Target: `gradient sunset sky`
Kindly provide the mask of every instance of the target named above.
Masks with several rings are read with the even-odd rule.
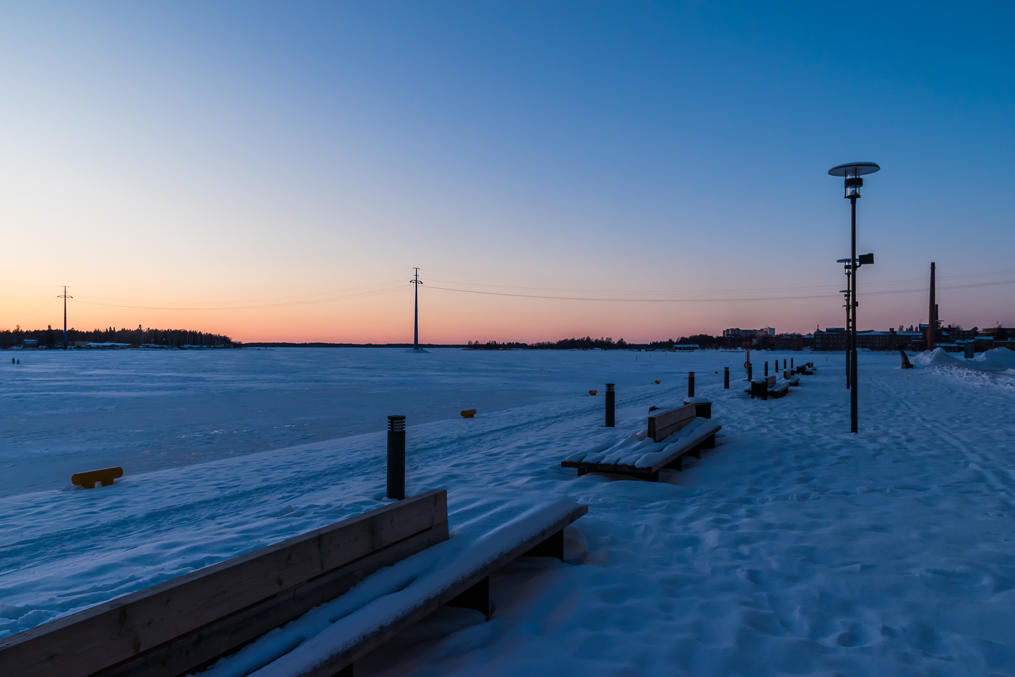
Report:
[[[180,327],[225,333],[238,340],[411,342],[411,266],[421,266],[421,341],[540,340],[587,334],[640,341],[739,327],[773,326],[781,332],[842,325],[840,258],[849,254],[849,203],[827,168],[847,161],[877,161],[883,170],[868,179],[858,206],[858,248],[876,253],[876,265],[860,272],[860,329],[926,322],[928,262],[937,261],[941,319],[966,326],[1015,325],[1015,48],[1013,3],[613,2],[22,2],[0,4],[0,328],[61,326],[61,285],[71,286],[70,326]]]

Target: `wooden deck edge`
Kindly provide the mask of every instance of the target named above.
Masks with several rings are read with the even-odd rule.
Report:
[[[376,629],[366,635],[363,640],[350,650],[334,656],[306,671],[299,673],[300,677],[330,677],[339,673],[376,649],[394,635],[400,632],[410,625],[421,620],[481,581],[523,555],[537,545],[574,522],[588,512],[588,506],[582,503],[562,518],[541,530],[535,535],[500,556],[490,564],[455,583],[390,624]]]

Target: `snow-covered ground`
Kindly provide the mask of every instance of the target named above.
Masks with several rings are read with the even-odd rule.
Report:
[[[991,369],[970,369],[966,361],[931,358],[904,372],[896,354],[861,354],[860,435],[850,435],[841,354],[778,354],[814,361],[820,369],[782,399],[761,401],[721,387],[722,365],[741,376],[743,355],[737,353],[407,352],[279,350],[218,353],[39,354],[3,370],[0,448],[8,495],[0,499],[0,634],[7,634],[379,505],[384,499],[384,414],[408,413],[409,493],[447,487],[451,515],[484,502],[573,498],[591,508],[567,533],[567,564],[544,559],[517,562],[492,582],[497,615],[485,624],[471,612],[447,610],[408,632],[398,651],[379,651],[361,666],[360,674],[646,674],[673,675],[884,674],[1015,674],[1015,378],[1002,357],[986,361]],[[713,418],[723,426],[717,448],[656,484],[594,474],[580,477],[558,465],[569,454],[627,437],[645,424],[648,406],[680,404],[688,370],[697,371],[698,394],[713,397]],[[68,474],[84,465],[123,464],[127,475],[114,486],[92,491],[69,489]],[[617,429],[602,428],[602,398],[585,393],[607,381],[618,382]],[[456,417],[468,405],[481,409],[473,421]],[[757,353],[755,369],[773,354]]]
[[[0,468],[6,481],[0,485],[0,496],[68,486],[70,475],[83,469],[119,465],[132,474],[385,429],[387,414],[405,414],[410,425],[456,417],[461,409],[478,408],[482,413],[583,393],[615,378],[620,388],[668,377],[685,363],[663,353],[602,352],[509,352],[436,350],[420,355],[401,349],[246,349],[221,351],[28,351],[16,353],[22,365],[9,365],[10,352],[0,354]],[[736,355],[726,354],[731,365]]]

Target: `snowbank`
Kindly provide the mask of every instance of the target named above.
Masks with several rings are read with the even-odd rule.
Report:
[[[971,359],[966,359],[947,352],[941,348],[937,348],[932,352],[921,352],[911,359],[914,366],[945,368],[961,368],[989,372],[1003,372],[1015,369],[1015,352],[1007,348],[997,348],[986,351]]]

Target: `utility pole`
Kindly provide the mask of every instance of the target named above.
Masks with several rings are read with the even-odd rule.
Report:
[[[410,280],[410,283],[414,285],[414,345],[413,347],[414,351],[419,351],[418,332],[418,291],[419,287],[422,283],[419,279],[419,267],[414,267],[414,278]]]
[[[63,321],[63,346],[66,351],[68,346],[67,335],[67,300],[73,298],[73,296],[69,296],[67,292],[68,286],[64,284],[63,289],[63,294],[56,298],[63,298],[63,315],[64,313]]]

